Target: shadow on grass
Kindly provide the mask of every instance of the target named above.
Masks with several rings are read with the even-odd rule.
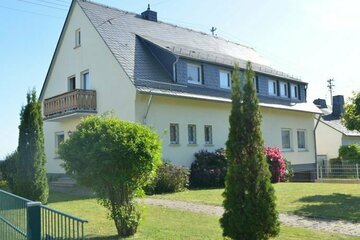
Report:
[[[49,197],[48,203],[55,203],[62,202],[73,201],[89,199],[94,199],[95,197],[96,196],[78,194],[72,193],[71,192],[65,193],[54,192],[50,192]]]
[[[360,222],[360,197],[354,196],[347,194],[343,194],[336,193],[329,195],[317,195],[304,197],[299,199],[298,202],[309,203],[294,211],[295,214],[305,216],[312,217],[329,219],[333,220],[337,219],[355,222]]]
[[[89,236],[91,237],[86,237],[87,240],[116,240],[125,239],[123,238],[118,237],[120,236],[115,235],[113,236],[97,237],[93,237]]]

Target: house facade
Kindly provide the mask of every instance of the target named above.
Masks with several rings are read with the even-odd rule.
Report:
[[[321,112],[316,106],[306,102],[307,83],[272,68],[254,49],[200,32],[157,21],[157,13],[149,9],[141,14],[131,13],[88,1],[73,0],[40,95],[43,106],[45,141],[45,148],[48,160],[47,165],[47,173],[64,173],[61,162],[56,153],[58,145],[72,134],[82,117],[93,114],[100,114],[110,111],[120,119],[145,124],[155,129],[163,141],[163,158],[175,164],[189,167],[194,159],[194,153],[203,149],[211,151],[225,146],[229,127],[228,121],[231,105],[230,93],[232,68],[237,62],[243,70],[247,61],[251,61],[256,75],[254,82],[259,99],[262,116],[262,130],[265,145],[281,148],[286,158],[296,167],[315,169],[314,117]]]
[[[319,161],[327,161],[334,158],[337,158],[339,155],[338,151],[340,147],[353,144],[360,144],[360,132],[356,131],[348,130],[341,121],[341,115],[344,111],[344,97],[341,95],[333,96],[332,106],[328,106],[325,99],[316,99],[313,103],[322,111],[322,115],[319,121],[317,129],[316,127],[317,151]]]

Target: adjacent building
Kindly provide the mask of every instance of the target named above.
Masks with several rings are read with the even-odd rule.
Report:
[[[252,48],[201,32],[158,21],[157,14],[149,8],[141,14],[133,13],[88,1],[73,0],[40,95],[43,107],[45,138],[45,147],[48,160],[46,169],[50,173],[64,173],[61,162],[56,153],[59,144],[71,135],[82,117],[111,111],[121,119],[145,124],[154,128],[163,140],[163,158],[179,165],[190,166],[194,158],[194,153],[202,149],[214,150],[224,146],[227,139],[229,126],[228,121],[231,105],[230,93],[233,64],[238,63],[243,70],[247,61],[251,61],[256,74],[254,80],[263,118],[262,129],[265,145],[279,147],[296,168],[307,169],[315,169],[314,117],[321,112],[315,105],[306,101],[307,83],[275,69]]]

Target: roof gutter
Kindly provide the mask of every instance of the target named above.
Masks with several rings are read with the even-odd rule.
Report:
[[[316,130],[320,121],[321,117],[324,114],[319,114],[314,128],[313,130],[314,144],[315,159],[316,171],[316,179],[318,179],[318,167],[317,150],[317,143],[316,134]]]

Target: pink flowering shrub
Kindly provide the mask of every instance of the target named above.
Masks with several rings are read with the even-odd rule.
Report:
[[[280,151],[279,148],[273,147],[264,147],[263,151],[265,153],[271,174],[271,182],[274,183],[281,182],[285,182],[287,179],[287,173],[288,175],[287,167],[287,163]]]

